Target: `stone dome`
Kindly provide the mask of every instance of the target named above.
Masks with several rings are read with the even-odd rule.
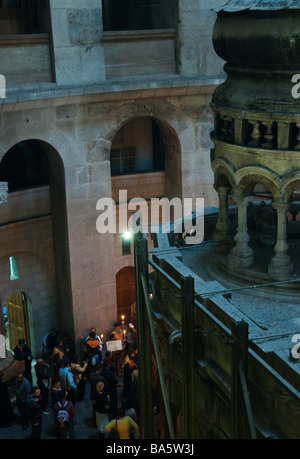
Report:
[[[258,0],[255,2],[248,0],[239,1],[231,0],[217,10],[218,14],[213,33],[213,43],[216,53],[226,62],[225,69],[228,75],[227,81],[216,90],[213,98],[213,102],[218,99],[218,105],[236,107],[248,110],[260,110],[271,109],[277,111],[285,111],[299,112],[299,101],[291,97],[292,83],[292,76],[300,72],[300,1],[291,0],[279,1]]]

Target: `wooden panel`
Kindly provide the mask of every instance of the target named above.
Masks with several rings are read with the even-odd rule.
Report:
[[[7,310],[7,317],[9,325],[9,341],[10,349],[13,350],[18,344],[18,340],[22,338],[26,339],[26,343],[30,346],[28,325],[27,316],[27,302],[22,299],[26,297],[24,297],[21,292],[16,292],[10,296],[7,300],[6,304]]]

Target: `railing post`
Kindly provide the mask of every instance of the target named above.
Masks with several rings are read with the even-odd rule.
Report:
[[[139,357],[138,362],[140,414],[140,425],[141,437],[144,439],[154,439],[153,424],[152,388],[151,353],[151,337],[142,285],[141,276],[142,272],[148,280],[148,247],[147,240],[142,237],[141,233],[136,233],[134,239],[135,273],[136,297],[137,330],[138,348],[138,353]]]
[[[239,439],[256,438],[256,433],[250,402],[247,385],[248,373],[248,323],[242,321],[238,323],[234,322],[231,329],[232,333],[232,390],[231,394],[232,400],[232,416],[233,438]]]
[[[195,439],[195,394],[194,379],[195,375],[194,330],[194,325],[195,321],[194,314],[194,277],[188,276],[182,279],[182,304],[181,321],[182,343],[183,366],[184,384],[183,390],[184,394],[183,401],[183,407],[184,439]]]

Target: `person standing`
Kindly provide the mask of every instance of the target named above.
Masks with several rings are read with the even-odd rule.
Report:
[[[28,402],[29,413],[29,417],[32,429],[31,439],[40,439],[42,431],[42,413],[41,392],[38,387],[33,387],[32,392],[32,396]]]
[[[103,384],[107,384],[107,382],[105,378],[101,375],[101,372],[102,364],[100,364],[96,366],[96,371],[91,373],[89,378],[90,388],[90,399],[92,403],[93,411],[93,422],[95,427],[96,425],[96,420],[95,405],[93,402],[95,399],[97,395],[97,391],[96,386],[99,381],[101,381],[105,383]]]
[[[67,439],[68,434],[71,439],[75,439],[74,424],[73,420],[75,416],[75,411],[72,402],[67,400],[67,396],[68,394],[66,390],[62,390],[60,400],[55,404],[53,409],[54,415],[54,420],[57,431],[57,439]]]
[[[50,368],[45,362],[43,359],[37,359],[37,362],[34,368],[36,373],[37,383],[38,388],[40,389],[41,397],[42,408],[43,414],[48,414],[47,405],[48,407],[49,401],[49,389],[51,372]]]
[[[106,389],[106,393],[109,395],[110,399],[110,410],[109,414],[111,419],[115,418],[117,413],[118,401],[118,395],[117,391],[118,381],[113,372],[109,369],[103,365],[100,365],[100,373],[102,377],[104,377],[107,383]]]
[[[132,388],[132,373],[138,368],[135,362],[135,354],[136,353],[132,352],[128,355],[128,360],[127,362],[124,366],[123,387],[123,398],[129,401],[131,401]]]
[[[75,360],[76,354],[75,349],[75,345],[74,341],[69,332],[65,331],[64,333],[63,331],[61,338],[64,351],[64,355],[68,357],[70,362]]]
[[[125,412],[123,408],[119,408],[117,413],[117,417],[108,423],[105,427],[106,432],[110,433],[112,429],[116,429],[118,432],[120,440],[121,439],[130,439],[130,432],[131,428],[133,428],[136,434],[137,438],[139,438],[140,434],[138,425],[134,422],[132,418],[128,416],[125,416]]]
[[[113,354],[113,359],[114,363],[117,367],[117,373],[118,377],[123,375],[123,370],[122,366],[124,358],[124,344],[122,350],[114,351]],[[115,341],[121,341],[122,344],[123,342],[123,337],[124,339],[123,333],[122,326],[121,328],[121,323],[117,322],[115,323],[114,324],[114,329],[111,334],[110,336],[110,340]]]
[[[56,380],[52,381],[52,386],[50,394],[51,400],[51,406],[53,410],[53,408],[56,402],[60,400],[61,392],[62,391],[59,379],[54,379]]]
[[[21,417],[22,430],[28,429],[29,423],[28,402],[31,395],[31,385],[29,381],[25,378],[23,373],[19,373],[17,376],[17,384],[16,397],[17,407]]]
[[[77,387],[77,399],[76,399],[78,402],[83,401],[85,394],[85,386],[87,381],[86,374],[88,363],[86,362],[81,365],[79,362],[79,359],[77,355],[75,361],[70,363],[70,367],[71,371],[74,376],[74,380]]]
[[[5,382],[3,373],[0,373],[0,428],[10,427],[12,424],[13,414],[13,410],[8,390]]]
[[[51,366],[51,359],[57,340],[58,336],[58,332],[54,329],[52,327],[49,332],[45,337],[45,348],[48,361]]]
[[[32,387],[32,377],[31,368],[32,360],[32,356],[30,348],[26,345],[25,339],[21,338],[23,339],[19,339],[18,344],[13,350],[14,354],[16,360],[23,361],[25,362],[25,369],[24,376],[30,383]]]
[[[61,386],[62,389],[67,391],[68,393],[68,400],[71,401],[74,406],[76,401],[77,395],[77,385],[76,385],[73,373],[71,372],[69,360],[65,358],[64,357],[61,367],[59,371],[59,378]]]
[[[96,424],[100,438],[104,438],[105,434],[105,427],[109,421],[108,414],[110,406],[110,401],[109,397],[105,392],[105,386],[103,381],[99,381],[96,385],[96,396],[94,401],[93,399],[93,403],[95,407]]]
[[[103,346],[101,338],[97,333],[96,329],[94,326],[90,331],[89,335],[85,338],[81,335],[81,340],[82,342],[85,346],[85,357],[86,359],[89,353],[90,353],[98,355],[99,359],[99,361],[102,361],[102,350]]]

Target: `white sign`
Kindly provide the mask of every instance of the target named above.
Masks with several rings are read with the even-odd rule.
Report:
[[[106,346],[107,350],[113,352],[117,351],[121,351],[123,350],[122,341],[120,340],[114,340],[112,341],[108,341],[106,342]]]
[[[299,343],[300,338],[300,334],[295,334],[292,338],[292,343],[298,343],[294,345],[291,351],[291,354],[294,359],[299,359],[300,357],[299,348],[300,350],[300,341]]]

